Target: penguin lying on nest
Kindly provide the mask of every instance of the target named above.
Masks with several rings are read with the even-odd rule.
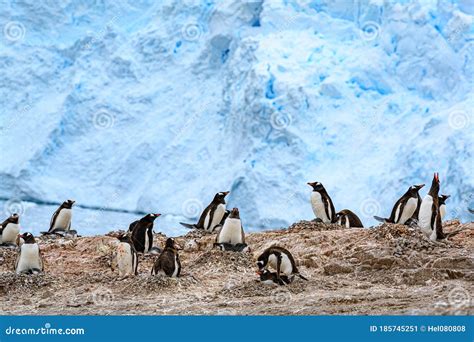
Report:
[[[260,281],[265,284],[270,284],[287,285],[289,284],[294,280],[295,276],[293,275],[289,277],[285,275],[281,274],[278,278],[278,274],[275,272],[270,272],[269,270],[265,269],[262,271],[257,271],[257,275],[261,276],[260,277]]]
[[[240,219],[239,212],[238,208],[233,208],[229,215],[225,221],[220,231],[218,232],[214,246],[224,251],[236,251],[240,252],[247,251],[248,247],[245,241],[245,235],[242,224]]]
[[[51,219],[50,224],[50,229],[46,232],[41,232],[42,235],[52,235],[64,237],[77,237],[77,231],[71,230],[72,216],[72,207],[76,201],[73,200],[65,200],[54,213]]]

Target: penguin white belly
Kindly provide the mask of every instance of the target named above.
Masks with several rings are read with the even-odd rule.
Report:
[[[23,244],[21,248],[20,257],[17,265],[16,272],[17,274],[26,271],[33,269],[37,269],[42,270],[40,263],[39,248],[37,244]]]
[[[175,254],[174,261],[174,270],[172,276],[173,277],[177,277],[179,269],[178,260],[177,261],[177,257]]]
[[[315,191],[314,190],[311,194],[311,203],[313,211],[316,217],[321,219],[324,223],[330,223],[330,219],[328,218],[325,210],[325,206],[323,202],[322,198],[319,192]],[[329,207],[329,211],[331,210]]]
[[[134,274],[133,267],[133,256],[130,244],[124,242],[120,242],[117,247],[117,265],[120,276],[132,275]]]
[[[8,223],[4,229],[2,233],[1,239],[1,243],[11,243],[16,244],[16,239],[19,233],[20,229],[20,228],[19,224],[12,223]]]
[[[148,252],[150,244],[149,238],[148,235],[147,230],[145,230],[144,243],[144,252],[143,252],[144,254]]]
[[[224,204],[219,204],[216,208],[213,215],[212,221],[209,226],[207,223],[209,222],[210,217],[210,213],[206,216],[205,225],[203,226],[208,227],[205,229],[212,231],[216,225],[218,225],[221,221],[225,213],[226,207]]]
[[[431,223],[432,211],[433,199],[430,195],[426,195],[423,199],[421,205],[420,204],[419,217],[419,226],[424,233],[430,236],[432,232]]]
[[[280,273],[289,276],[293,273],[293,268],[290,260],[286,254],[282,254],[282,257],[280,267]],[[268,265],[277,271],[277,259],[276,255],[272,254],[269,257],[268,261]]]
[[[446,205],[444,204],[439,207],[441,218],[441,220],[443,220],[445,216],[446,212]]]
[[[400,216],[400,218],[397,222],[397,223],[404,224],[407,220],[411,218],[414,213],[416,209],[418,200],[415,198],[409,198]]]
[[[243,243],[242,236],[241,223],[240,219],[234,218],[227,218],[219,234],[217,243],[228,243],[233,245]]]
[[[70,209],[62,209],[57,216],[54,224],[53,229],[61,229],[68,230],[70,229],[72,214],[72,210]]]

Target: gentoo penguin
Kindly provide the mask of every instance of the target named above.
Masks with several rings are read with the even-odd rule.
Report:
[[[225,198],[229,192],[229,191],[217,193],[212,201],[206,208],[202,213],[199,220],[197,224],[191,224],[180,222],[180,224],[187,228],[195,229],[203,229],[210,232],[213,232],[216,226],[220,224],[225,214],[226,210],[226,205]]]
[[[48,231],[41,234],[55,234],[64,235],[70,231],[72,218],[72,207],[75,201],[71,200],[67,200],[62,203],[59,207],[54,213],[51,219],[50,223],[50,227]]]
[[[311,203],[313,211],[317,219],[325,223],[332,223],[336,222],[335,209],[332,201],[324,187],[320,182],[308,182],[307,184],[313,188],[311,195]]]
[[[265,284],[271,284],[286,285],[291,283],[294,279],[294,274],[290,277],[287,276],[283,274],[280,274],[280,278],[279,279],[276,272],[271,272],[268,270],[264,269],[263,271],[258,271],[257,273],[260,277],[260,281]]]
[[[439,209],[441,217],[441,220],[443,220],[445,216],[446,212],[446,200],[451,196],[449,195],[440,194],[442,195],[438,197]]]
[[[15,270],[17,274],[23,273],[30,274],[35,274],[39,273],[43,271],[43,263],[39,247],[31,233],[25,233],[19,236],[25,241],[21,246],[19,251],[17,257],[15,264]]]
[[[0,245],[5,246],[17,246],[17,237],[19,233],[20,229],[19,220],[19,215],[15,213],[8,218],[0,225]]]
[[[128,234],[123,234],[118,236],[119,242],[117,246],[117,265],[120,277],[133,276],[138,274],[138,255],[134,247]]]
[[[363,225],[361,221],[357,215],[351,211],[347,209],[344,209],[337,213],[336,214],[336,219],[338,224],[347,228],[349,228],[354,227],[352,228],[358,227],[363,228]]]
[[[276,270],[277,279],[281,279],[281,274],[291,277],[292,275],[296,275],[305,280],[309,280],[301,275],[298,270],[294,259],[290,252],[286,249],[278,246],[273,246],[268,248],[259,256],[257,260],[257,264],[259,272],[263,272],[269,266]]]
[[[442,225],[441,216],[439,208],[439,198],[438,200],[439,186],[440,182],[438,173],[434,173],[434,175],[431,187],[427,195],[423,198],[419,213],[419,226],[424,233],[429,236],[431,240],[443,239],[445,236],[442,230]]]
[[[142,253],[148,253],[152,249],[153,245],[153,228],[154,220],[162,214],[156,214],[152,213],[148,214],[139,220],[134,222],[130,225],[129,229],[131,229],[131,240],[134,246],[136,251]]]
[[[165,247],[155,262],[152,269],[151,274],[156,275],[160,273],[165,274],[170,277],[179,277],[181,270],[181,265],[178,253],[178,249],[181,249],[172,238],[168,238],[165,243]]]
[[[383,218],[376,216],[374,216],[375,219],[381,222],[404,224],[413,216],[416,210],[418,205],[418,201],[419,191],[425,184],[418,185],[414,185],[410,186],[404,195],[396,201],[389,218]]]
[[[224,250],[231,250],[235,251],[236,249],[241,251],[247,246],[245,242],[245,235],[241,221],[238,208],[233,208],[216,237],[215,245]]]

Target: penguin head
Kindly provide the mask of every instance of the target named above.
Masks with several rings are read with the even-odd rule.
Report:
[[[438,196],[439,188],[440,186],[439,175],[440,174],[435,172],[434,175],[429,193],[433,198],[435,197],[437,198]]]
[[[130,236],[126,233],[124,233],[119,235],[118,234],[117,239],[121,242],[130,242]]]
[[[225,204],[225,198],[229,193],[229,191],[224,191],[226,192],[220,192],[216,193],[213,201],[218,203],[222,203]]]
[[[313,188],[313,192],[314,191],[320,192],[325,190],[323,185],[321,184],[323,183],[317,182],[308,182],[307,184]]]
[[[239,210],[238,208],[233,208],[228,216],[228,218],[231,218],[240,219]]]
[[[438,199],[439,199],[439,203],[440,205],[445,204],[445,202],[450,196],[451,195],[447,195],[441,194]]]
[[[20,235],[19,234],[19,238],[23,239],[24,243],[27,244],[34,244],[35,242],[34,236],[31,233],[27,232],[26,232]]]
[[[173,238],[168,238],[165,243],[165,248],[169,248],[178,250],[182,248],[177,244]]]
[[[154,220],[160,216],[162,215],[158,213],[151,213],[149,214],[148,214],[141,219],[142,220],[148,222],[154,222]]]
[[[257,260],[257,266],[259,270],[259,272],[262,272],[264,270],[268,260],[267,256],[264,254],[263,254],[259,256]]]
[[[416,195],[420,189],[424,187],[426,185],[424,184],[420,184],[416,185],[412,185],[409,189],[408,191],[411,193]]]
[[[258,271],[257,270],[257,275],[259,275],[261,281],[269,280],[273,279],[274,274],[268,270],[264,269],[266,270]]]
[[[16,213],[14,213],[9,217],[8,222],[16,224],[18,224],[19,220],[19,215]]]
[[[67,199],[69,200],[64,201],[62,205],[64,208],[71,209],[73,205],[76,202],[73,200]]]

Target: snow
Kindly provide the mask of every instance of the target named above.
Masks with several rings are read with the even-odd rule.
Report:
[[[440,172],[442,193],[450,194],[446,219],[473,220],[465,208],[473,206],[473,56],[474,11],[469,1],[390,2],[308,1],[119,1],[94,5],[66,0],[53,2],[7,2],[0,13],[3,34],[0,38],[0,198],[60,202],[70,197],[83,205],[163,214],[155,230],[178,234],[184,231],[176,222],[194,220],[199,210],[187,206],[205,207],[216,192],[230,190],[228,207],[239,207],[244,227],[256,229],[284,227],[297,220],[313,218],[306,181],[322,181],[339,211],[347,207],[357,213],[367,226],[375,223],[371,215],[388,215],[394,202],[412,184],[431,182],[433,172]],[[72,219],[76,226],[92,234],[127,226],[134,217],[109,214],[94,226],[78,214]],[[35,231],[46,230],[54,207],[26,211],[23,223]]]

